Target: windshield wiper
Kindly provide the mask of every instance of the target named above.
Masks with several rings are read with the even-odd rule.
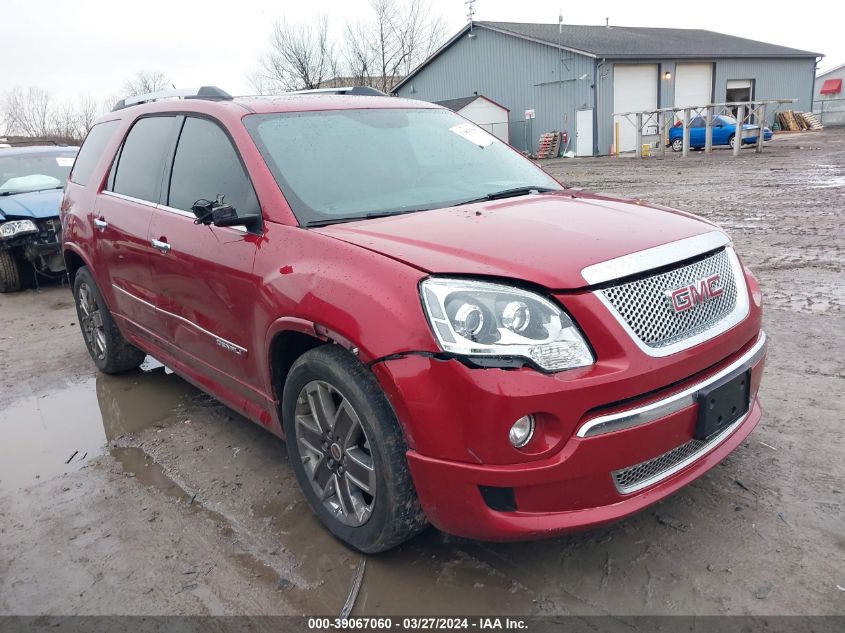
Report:
[[[28,190],[16,191],[12,190],[0,192],[0,197],[20,194],[23,193],[31,193],[43,191],[59,189],[63,189],[63,185],[56,187],[51,187],[43,189]]]
[[[400,215],[426,210],[428,209],[412,209],[410,210],[399,210],[369,213],[361,216],[355,216],[336,218],[327,218],[308,221],[302,226],[309,227],[317,227],[349,222]]]
[[[453,206],[458,206],[475,203],[507,198],[514,197],[536,193],[543,193],[557,190],[548,187],[528,186],[521,186],[490,193],[483,196],[460,202]]]

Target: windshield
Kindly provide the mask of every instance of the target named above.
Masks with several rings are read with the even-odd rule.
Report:
[[[438,109],[360,109],[259,115],[245,117],[246,126],[301,224],[329,223],[336,220],[440,208],[484,197],[497,192],[524,187],[557,190],[563,188],[539,168],[493,136],[450,111]]]
[[[737,121],[734,117],[725,115],[722,115],[718,117],[719,121],[724,125],[736,125]]]
[[[62,188],[66,182],[76,154],[75,149],[52,153],[17,154],[9,156],[3,156],[0,150],[0,195],[8,195],[41,190]]]

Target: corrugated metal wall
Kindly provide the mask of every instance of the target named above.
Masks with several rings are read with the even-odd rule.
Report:
[[[592,86],[594,67],[597,75],[597,148],[599,154],[607,154],[613,141],[613,60],[595,60],[589,57],[477,27],[471,40],[465,34],[428,66],[424,68],[399,90],[399,96],[434,101],[464,97],[475,93],[482,94],[510,109],[512,145],[525,149],[523,126],[524,110],[534,108],[537,114],[531,129],[532,148],[543,131],[567,130],[573,140],[570,148],[574,150],[575,110],[594,107]],[[797,103],[783,108],[807,111],[811,110],[816,59],[792,59],[715,60],[714,85],[714,102],[724,102],[727,81],[733,79],[754,79],[756,99],[797,99]],[[659,64],[659,107],[674,106],[675,59],[661,60],[643,60],[642,63]],[[662,78],[665,71],[673,73],[669,81]],[[626,65],[638,60],[624,60]],[[703,59],[683,61],[714,61]],[[773,117],[767,116],[770,125]]]
[[[813,82],[815,70],[815,58],[800,59],[697,60],[715,62],[714,83],[714,103],[725,102],[727,81],[737,79],[753,79],[755,88],[754,98],[758,100],[775,99],[798,99],[794,104],[781,106],[781,109],[790,109],[809,112],[812,106]],[[598,72],[598,91],[599,113],[598,125],[600,154],[607,154],[613,141],[613,61],[599,61]],[[657,63],[659,71],[659,107],[673,107],[674,101],[675,60],[645,60],[641,63]],[[770,106],[767,116],[767,122],[770,126],[774,119]],[[671,80],[664,80],[663,75],[667,71],[672,73]],[[627,60],[619,63],[637,63]]]
[[[566,51],[501,34],[481,28],[476,28],[472,39],[464,35],[431,64],[423,69],[398,91],[398,96],[429,101],[438,101],[469,96],[477,92],[499,103],[510,110],[512,144],[521,149],[525,148],[523,123],[525,110],[534,109],[537,117],[533,122],[531,136],[535,145],[540,134],[545,131],[565,129],[574,138],[575,110],[593,107],[592,98],[593,59]],[[585,80],[577,79],[586,74]]]

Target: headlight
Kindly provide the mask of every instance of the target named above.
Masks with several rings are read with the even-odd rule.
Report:
[[[440,347],[447,352],[468,356],[516,357],[528,359],[546,371],[556,371],[589,365],[594,362],[594,357],[577,327],[563,310],[538,294],[505,285],[462,279],[430,278],[422,282],[421,289],[423,305]]]
[[[10,221],[0,224],[0,238],[7,239],[18,235],[32,233],[37,233],[38,229],[35,223],[30,220],[16,220],[14,221]]]

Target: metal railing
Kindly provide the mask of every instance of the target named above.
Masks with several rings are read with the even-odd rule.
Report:
[[[680,118],[683,128],[683,137],[682,156],[688,156],[690,148],[690,122],[697,117],[703,117],[705,121],[705,154],[712,151],[713,118],[717,115],[728,114],[736,118],[737,124],[733,153],[737,157],[743,144],[742,139],[756,136],[756,152],[761,154],[764,140],[762,130],[745,130],[743,126],[748,121],[756,121],[761,128],[765,126],[767,110],[773,115],[783,104],[792,103],[797,99],[768,100],[709,104],[699,106],[664,108],[643,111],[614,113],[613,117],[621,117],[636,128],[636,154],[639,159],[643,156],[643,140],[645,127],[656,129],[659,138],[660,154],[665,157],[670,127],[674,126],[676,117],[680,114]],[[619,155],[619,122],[615,122],[615,155]]]
[[[839,99],[821,99],[814,101],[813,108],[813,112],[817,117],[821,124],[827,126],[840,126],[845,125],[845,98]]]

